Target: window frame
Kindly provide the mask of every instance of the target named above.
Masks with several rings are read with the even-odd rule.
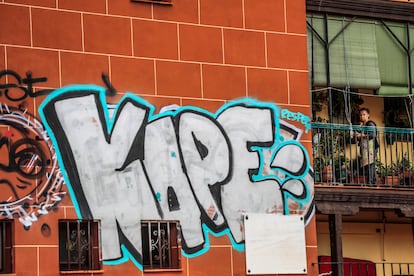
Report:
[[[178,221],[174,220],[142,220],[141,223],[142,251],[142,263],[144,271],[167,270],[181,270],[181,255],[180,232],[180,225]],[[161,239],[161,235],[165,235],[163,241],[166,241],[168,246],[166,250],[161,252],[154,251],[153,248],[157,248],[158,240],[154,242],[152,238],[158,234],[158,239]],[[161,253],[166,251],[166,256]]]
[[[102,269],[102,257],[101,246],[100,225],[100,221],[88,219],[84,220],[77,220],[66,219],[62,220],[59,220],[58,224],[59,246],[59,271],[94,271]],[[86,250],[87,258],[86,265],[82,260],[82,250]],[[71,251],[75,251],[78,254],[72,255],[75,259],[71,261]],[[72,236],[73,237],[72,241],[67,241],[69,240],[74,231],[76,231],[76,236]],[[75,246],[75,250],[71,250],[67,247],[72,247]],[[87,234],[85,235],[81,232],[86,230]],[[88,240],[82,240],[82,236]]]
[[[342,118],[337,118],[335,114],[339,110],[334,107],[335,96],[338,91],[344,95],[352,94],[360,96],[366,94],[383,96],[385,101],[386,96],[406,98],[414,92],[414,55],[408,53],[414,50],[412,46],[414,41],[414,27],[407,21],[390,21],[383,18],[371,18],[363,14],[359,15],[355,15],[354,22],[377,22],[375,27],[378,65],[380,81],[380,87],[365,87],[351,82],[349,86],[341,86],[335,78],[332,81],[331,67],[337,57],[334,58],[327,39],[329,36],[327,30],[331,30],[333,26],[328,26],[331,19],[341,17],[331,11],[315,11],[311,9],[307,9],[307,22],[308,38],[308,50],[310,74],[309,84],[311,89],[312,97],[312,120],[318,120],[318,112],[315,108],[320,107],[320,103],[314,100],[320,98],[317,94],[324,89],[328,90],[327,105],[327,114],[330,123],[352,123],[345,121],[341,122]],[[319,24],[324,27],[318,32],[314,27],[312,20],[314,18],[324,21]],[[394,75],[387,73],[387,69],[396,72],[396,76],[402,75],[406,77],[393,77]],[[395,53],[395,57],[388,58],[390,49]],[[412,114],[412,107],[410,104],[407,109],[409,110],[408,114]],[[342,18],[348,18],[351,14],[342,14]],[[396,126],[385,123],[385,127],[394,127]],[[398,68],[387,65],[391,62]],[[324,55],[318,54],[321,48],[323,51]],[[322,62],[324,66],[323,70],[317,68],[322,67]],[[388,119],[384,114],[384,122]],[[399,73],[404,69],[404,74]],[[313,47],[315,43],[319,47]],[[323,61],[317,61],[318,58]]]
[[[13,220],[5,219],[7,220],[0,220],[0,274],[6,274],[14,272],[14,238],[13,234],[14,232],[13,226],[14,228]]]

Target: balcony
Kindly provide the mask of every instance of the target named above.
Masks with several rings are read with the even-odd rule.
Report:
[[[413,147],[414,129],[377,127],[376,131],[379,147],[376,151],[373,147],[368,147],[368,155],[375,159],[370,159],[368,163],[374,162],[375,170],[372,183],[368,183],[368,166],[362,166],[360,147],[361,141],[355,138],[357,132],[366,133],[372,132],[372,128],[357,126],[314,123],[312,127],[313,135],[313,163],[315,184],[321,184],[331,186],[367,187],[401,189],[414,189],[414,181],[413,170],[414,160]]]
[[[340,263],[336,262],[330,262],[320,261],[318,264],[319,271],[319,275],[322,276],[333,275],[333,270],[338,268],[342,271],[344,276],[409,276],[414,275],[414,263],[391,263],[381,262],[381,263],[354,261],[345,261]]]

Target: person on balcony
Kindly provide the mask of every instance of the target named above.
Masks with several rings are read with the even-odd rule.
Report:
[[[359,111],[360,120],[361,124],[365,127],[361,132],[356,132],[356,136],[358,140],[360,149],[361,157],[361,165],[364,173],[366,177],[366,181],[368,185],[376,185],[376,168],[375,163],[379,145],[377,137],[377,131],[375,122],[369,119],[370,115],[369,109],[365,107],[361,107]]]

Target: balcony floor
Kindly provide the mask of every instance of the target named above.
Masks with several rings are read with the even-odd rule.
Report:
[[[317,211],[322,214],[331,214],[354,215],[359,212],[361,208],[368,209],[384,209],[395,210],[406,217],[414,217],[414,189],[368,187],[315,185],[315,203]]]

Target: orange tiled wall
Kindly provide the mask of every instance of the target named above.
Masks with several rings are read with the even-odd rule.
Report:
[[[243,97],[252,97],[262,101],[273,102],[280,107],[310,116],[308,85],[305,14],[305,0],[173,0],[172,6],[133,2],[124,0],[0,0],[0,71],[6,69],[13,70],[23,77],[27,71],[31,71],[34,77],[47,77],[47,81],[35,85],[35,89],[53,89],[72,84],[95,84],[103,86],[101,74],[106,73],[119,95],[128,91],[136,93],[158,108],[169,104],[192,105],[214,112],[228,100]],[[55,225],[58,218],[77,218],[70,199],[67,195],[56,209],[43,216],[28,230],[24,230],[19,223],[15,223],[15,269],[17,275],[58,275],[57,229],[53,227],[47,236],[40,230],[43,224]],[[183,260],[183,272],[173,275],[246,275],[244,254],[233,250],[227,237],[212,238],[212,248],[201,257]],[[311,264],[315,262],[317,255],[315,226],[313,218],[306,229],[309,274],[314,276],[317,272]],[[45,96],[26,98],[20,101],[11,101],[2,93],[0,97],[0,102],[13,106],[21,106],[38,116],[37,108]],[[122,265],[104,267],[104,275],[139,275],[143,274],[130,262]],[[310,151],[310,134],[305,134],[301,142]],[[0,84],[13,81],[10,77],[2,77]],[[303,125],[293,122],[297,126],[303,129]]]

